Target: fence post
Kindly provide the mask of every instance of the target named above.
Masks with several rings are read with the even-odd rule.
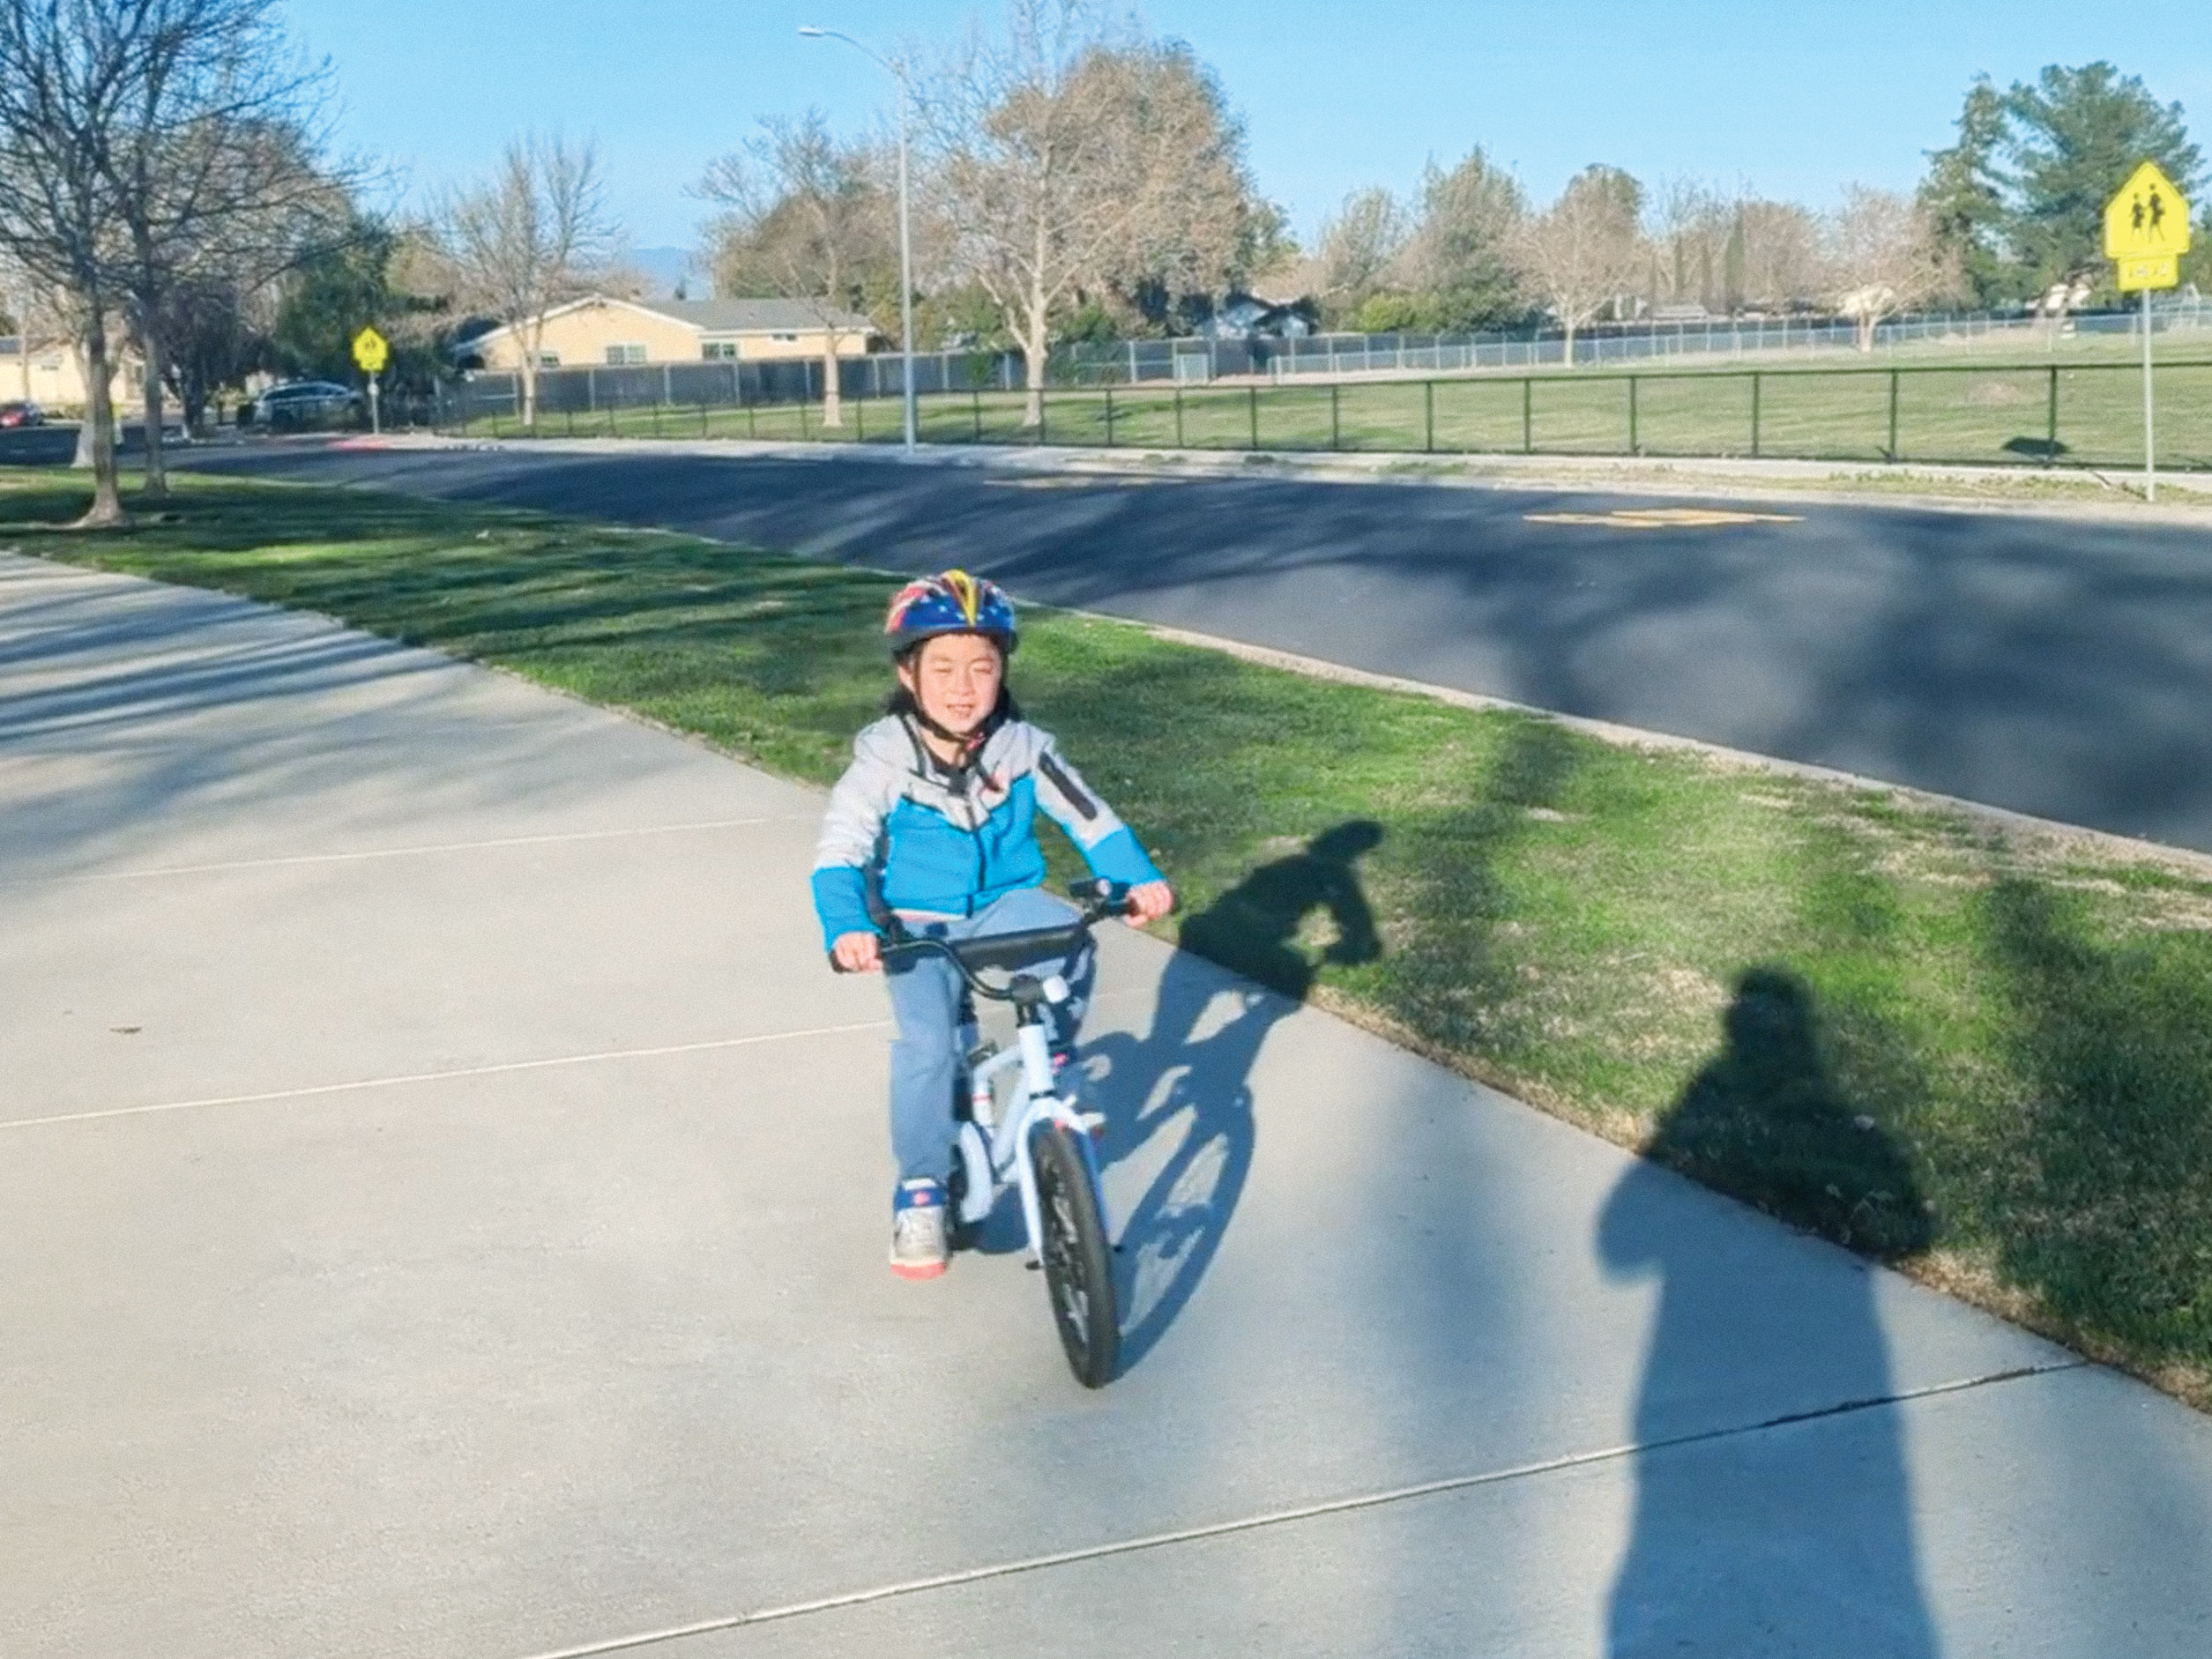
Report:
[[[2057,363],[2049,366],[2046,444],[2044,459],[2046,469],[2054,465],[2058,446],[2057,435],[2058,426],[2059,371]]]
[[[1105,389],[1105,414],[1106,444],[1109,449],[1114,447],[1114,426],[1113,404],[1110,383]],[[1134,343],[1131,347],[1133,363]]]
[[[803,396],[797,405],[801,441],[808,441],[810,436],[808,426],[808,409],[811,399],[810,396]],[[803,376],[802,391],[810,390],[810,375]]]
[[[1894,464],[1899,460],[1898,436],[1900,371],[1893,367],[1889,372],[1888,459]]]
[[[1249,448],[1256,451],[1259,446],[1257,412],[1257,384],[1248,385]]]
[[[1762,376],[1760,371],[1752,372],[1751,455],[1755,459],[1761,456],[1761,411]]]
[[[664,363],[660,402],[664,405],[672,404],[671,365]]]
[[[972,399],[973,441],[979,444],[982,440],[982,424],[980,415],[980,387],[971,385]]]
[[[1425,453],[1434,453],[1434,381],[1424,381],[1425,404]]]
[[[1173,404],[1176,447],[1180,450],[1185,447],[1183,410],[1183,392],[1181,384],[1179,380],[1173,386]]]
[[[1330,405],[1331,441],[1330,447],[1333,451],[1340,449],[1340,386],[1332,381],[1329,387]]]
[[[1523,422],[1524,454],[1533,454],[1532,412],[1533,376],[1523,376]]]
[[[1639,422],[1639,377],[1632,373],[1627,376],[1628,392],[1628,451],[1631,456],[1640,455]]]

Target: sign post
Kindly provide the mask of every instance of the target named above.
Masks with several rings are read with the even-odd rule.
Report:
[[[2141,292],[2144,377],[2144,416],[2146,498],[2154,501],[2156,487],[2151,291],[2178,286],[2180,256],[2191,248],[2190,205],[2156,164],[2145,161],[2108,204],[2104,214],[2104,252],[2115,262],[2117,283],[2122,292]]]
[[[373,434],[380,433],[379,377],[389,359],[389,343],[371,326],[365,326],[352,340],[352,353],[356,363],[369,376],[369,409]]]

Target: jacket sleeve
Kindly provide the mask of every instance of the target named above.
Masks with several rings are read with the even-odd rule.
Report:
[[[1052,739],[1044,739],[1034,763],[1037,800],[1042,810],[1068,834],[1095,876],[1135,887],[1164,879],[1134,834],[1059,753]]]
[[[881,764],[857,756],[833,789],[818,839],[811,881],[814,903],[827,948],[845,934],[876,930],[868,899],[868,874],[877,858],[884,821],[897,797],[900,780]]]

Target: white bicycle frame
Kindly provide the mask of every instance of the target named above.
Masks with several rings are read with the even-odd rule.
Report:
[[[1041,1218],[1030,1142],[1037,1126],[1048,1121],[1067,1128],[1080,1147],[1109,1239],[1114,1236],[1088,1123],[1068,1098],[1056,1090],[1045,1023],[1038,1018],[1018,1022],[1014,1046],[983,1051],[976,1024],[963,1024],[958,1045],[963,1055],[984,1054],[979,1062],[965,1062],[971,1116],[959,1125],[958,1147],[965,1178],[959,1217],[966,1224],[979,1224],[991,1213],[1000,1192],[1010,1182],[1018,1184],[1031,1263],[1040,1261]],[[1002,1119],[997,1110],[996,1086],[1000,1075],[1018,1067],[1017,1085]],[[1066,1001],[1070,990],[1059,974],[1041,979],[1046,1001],[1054,1007]]]

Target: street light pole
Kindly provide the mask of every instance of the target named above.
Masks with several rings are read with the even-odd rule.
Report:
[[[903,435],[905,450],[911,456],[917,447],[917,409],[913,368],[911,250],[908,168],[908,107],[910,92],[906,70],[902,61],[888,60],[847,33],[804,25],[798,31],[805,38],[835,38],[854,48],[893,76],[898,86],[898,210],[901,279]]]

